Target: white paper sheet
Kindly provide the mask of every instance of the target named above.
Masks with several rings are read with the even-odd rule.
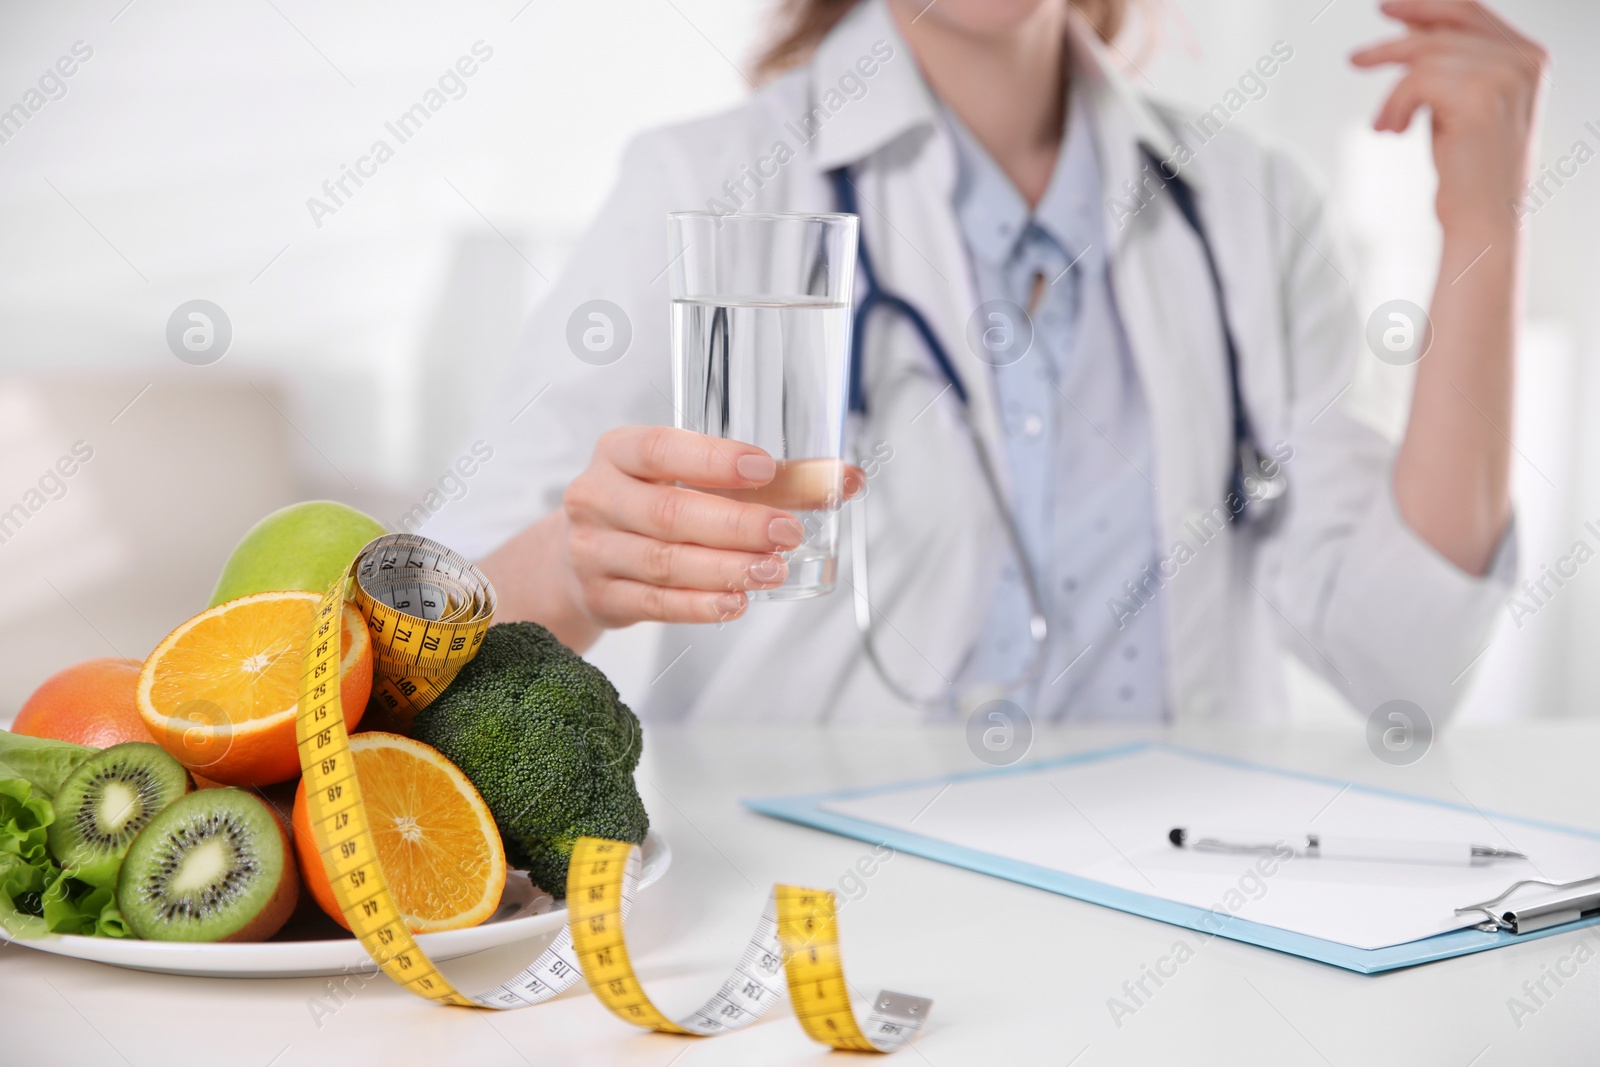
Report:
[[[1498,817],[1219,761],[1157,747],[1081,763],[965,779],[825,802],[825,810],[1141,893],[1364,949],[1392,946],[1475,924],[1478,918],[1456,916],[1453,909],[1494,897],[1518,879],[1574,880],[1600,875],[1600,841]],[[1363,837],[1462,841],[1523,851],[1530,860],[1456,867],[1301,858],[1261,864],[1247,856],[1199,853],[1172,847],[1167,833],[1179,825],[1215,832],[1261,830],[1293,842],[1309,831]]]

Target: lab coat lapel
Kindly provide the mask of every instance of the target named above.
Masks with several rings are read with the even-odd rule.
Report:
[[[1186,510],[1213,501],[1227,481],[1230,398],[1224,353],[1217,330],[1204,328],[1214,317],[1214,299],[1197,243],[1174,207],[1159,199],[1119,226],[1116,194],[1107,196],[1106,225],[1112,241],[1111,260],[1114,293],[1151,415],[1159,509],[1164,530],[1172,530]],[[1143,160],[1136,142],[1114,112],[1102,112],[1110,150],[1103,152],[1103,179],[1109,192],[1140,181]]]
[[[1212,648],[1216,611],[1228,595],[1232,553],[1197,536],[1194,522],[1220,502],[1230,474],[1231,411],[1225,352],[1200,247],[1146,161],[1142,146],[1148,145],[1160,159],[1172,158],[1174,139],[1120,76],[1087,26],[1079,20],[1074,31],[1074,54],[1081,82],[1087,86],[1097,135],[1113,291],[1150,414],[1155,469],[1146,473],[1154,481],[1157,495],[1158,551],[1165,558],[1181,543],[1195,553],[1164,589],[1169,656],[1167,678],[1168,705],[1178,719],[1209,706],[1218,685],[1215,663],[1188,651]],[[1191,169],[1183,173],[1192,187],[1201,184]],[[1232,533],[1222,532],[1214,540],[1226,545]]]

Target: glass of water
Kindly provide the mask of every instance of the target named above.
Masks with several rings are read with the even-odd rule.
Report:
[[[857,246],[857,216],[840,214],[725,214],[682,212],[669,214],[675,411],[678,428],[759,446],[777,460],[777,474],[768,485],[752,490],[706,490],[791,511],[803,526],[804,540],[787,554],[788,579],[778,588],[748,591],[750,600],[793,600],[830,593],[836,581],[839,509],[845,496],[844,429],[848,400],[852,296]]]

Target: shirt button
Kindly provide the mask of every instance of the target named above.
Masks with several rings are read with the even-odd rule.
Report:
[[[1044,423],[1039,414],[1030,412],[1023,420],[1021,428],[1023,435],[1031,439],[1039,437],[1043,433]]]

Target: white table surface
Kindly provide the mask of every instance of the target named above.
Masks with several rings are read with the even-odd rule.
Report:
[[[885,987],[935,999],[929,1029],[900,1061],[942,1067],[977,1065],[1228,1064],[1474,1066],[1600,1064],[1600,935],[1567,934],[1379,976],[1365,976],[1220,938],[1205,943],[1133,1016],[1114,1021],[1107,1003],[1188,931],[901,854],[880,867],[842,917],[845,962],[852,984],[866,993]],[[317,1018],[312,998],[326,997],[328,979],[213,980],[144,974],[8,946],[0,951],[0,1062],[17,1065],[102,1064],[280,1067],[291,1064],[574,1064],[690,1067],[843,1063],[806,1039],[785,1005],[745,1032],[709,1040],[640,1033],[610,1016],[581,988],[539,1007],[503,1013],[441,1008],[413,998],[382,978],[355,984],[336,1013]],[[738,955],[774,880],[833,888],[870,846],[748,813],[739,797],[864,785],[980,768],[957,728],[906,732],[698,727],[649,729],[639,784],[653,820],[674,846],[674,865],[662,883],[643,894],[628,928],[631,952],[648,993],[669,1013],[688,1010],[713,990]],[[1550,724],[1455,730],[1415,765],[1394,768],[1374,758],[1355,722],[1348,730],[1288,731],[1237,728],[1157,734],[1178,744],[1600,830],[1600,725]],[[538,942],[502,948],[442,967],[469,989],[508,976],[534,956]],[[1508,1005],[1584,940],[1596,950],[1531,1014],[1515,1019]],[[1148,735],[1077,730],[1048,732],[1037,738],[1028,761]]]

